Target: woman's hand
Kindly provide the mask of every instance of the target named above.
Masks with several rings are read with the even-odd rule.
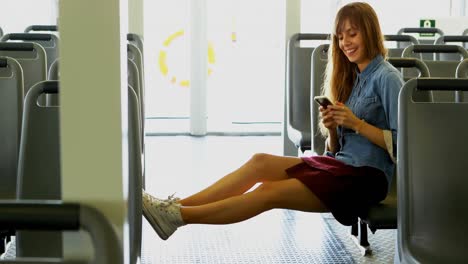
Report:
[[[330,106],[327,107],[329,108],[332,114],[332,118],[334,122],[338,125],[355,130],[356,131],[360,126],[363,121],[356,117],[354,114],[347,106],[340,102],[338,102],[334,105]]]
[[[333,116],[333,112],[331,108],[331,105],[328,105],[327,108],[325,108],[321,106],[319,106],[319,110],[321,115],[322,121],[321,121],[324,126],[329,130],[335,130],[337,126],[337,124],[334,119]]]

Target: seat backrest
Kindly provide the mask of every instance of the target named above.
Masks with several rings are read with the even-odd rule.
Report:
[[[21,127],[23,108],[23,73],[20,65],[15,59],[6,57],[0,57],[0,147],[0,199],[16,199],[17,170],[20,141]]]
[[[396,68],[412,68],[416,69],[419,73],[416,77],[430,77],[430,71],[428,67],[425,62],[417,58],[403,57],[405,58],[395,57],[388,57],[387,59],[389,63],[393,65]],[[406,82],[410,79],[405,79]]]
[[[144,144],[145,132],[145,90],[144,61],[143,56],[140,50],[136,45],[129,43],[127,45],[128,59],[129,59],[136,64],[137,68],[139,87],[138,99],[140,107],[141,125],[141,130],[142,154],[143,174],[142,185],[145,186],[145,160],[144,156],[145,150]],[[134,89],[138,89],[135,86]]]
[[[461,61],[458,66],[456,70],[456,77],[459,78],[463,78],[468,79],[468,59],[464,59],[466,60]],[[468,92],[460,91],[456,91],[455,94],[455,101],[458,102],[468,102]]]
[[[415,45],[419,44],[418,40],[414,37],[410,35],[384,35],[385,41],[390,42],[396,42],[396,47],[392,48],[388,48],[388,57],[402,57],[402,54],[405,47],[411,45]],[[403,45],[399,43],[401,43],[406,43]]]
[[[128,72],[127,70],[128,76],[128,86],[129,84],[137,95],[137,98],[139,98],[140,88],[139,78],[139,74],[137,66],[132,60],[129,59],[127,60],[128,64]]]
[[[18,181],[17,198],[21,199],[50,200],[61,200],[60,158],[59,135],[59,107],[49,107],[38,104],[39,97],[43,94],[54,93],[58,93],[59,85],[58,81],[43,81],[34,85],[27,94],[25,98],[18,169]],[[22,231],[17,233],[17,257],[30,257],[34,256],[49,257],[62,257],[62,241],[61,232],[36,232]]]
[[[141,145],[140,132],[141,124],[138,98],[135,92],[131,86],[128,86],[128,137],[129,177],[129,189],[128,210],[130,238],[130,263],[136,263],[141,253],[142,223],[142,178]]]
[[[301,41],[310,40],[329,40],[329,34],[313,34],[297,33],[290,37],[287,45],[286,60],[287,65],[286,70],[286,92],[286,102],[285,106],[286,118],[284,125],[286,125],[287,136],[294,144],[298,148],[303,152],[307,150],[311,149],[311,136],[310,97],[311,73],[311,57],[314,47],[302,47],[300,44]]]
[[[59,59],[57,58],[50,66],[48,74],[48,80],[59,80]],[[48,106],[58,106],[59,104],[59,98],[58,94],[46,94],[45,103]]]
[[[324,83],[324,76],[328,59],[328,54],[329,44],[323,44],[316,47],[312,53],[311,60],[311,70],[310,91],[310,95],[309,99],[310,103],[310,108],[311,124],[310,122],[312,137],[312,150],[316,153],[320,155],[324,153],[325,149],[325,140],[320,131],[319,124],[319,108],[318,104],[314,102],[314,96],[321,95],[321,91]]]
[[[423,28],[421,27],[417,28],[413,28],[407,27],[409,28],[402,28],[398,31],[397,35],[410,34],[418,34],[421,36],[426,35],[430,35],[435,36],[433,35],[437,34],[440,36],[444,36],[444,32],[441,29],[437,28]],[[421,44],[429,45],[434,43],[434,39],[432,38],[420,38],[422,37],[418,38],[417,39],[420,45]],[[420,58],[426,61],[434,59],[432,55],[433,54],[423,53]],[[411,44],[408,42],[401,42],[399,47],[401,48],[405,48]]]
[[[121,245],[121,241],[112,223],[99,211],[95,208],[84,204],[72,203],[63,203],[59,201],[10,201],[0,201],[0,226],[6,229],[11,230],[21,229],[28,230],[63,230],[69,232],[87,232],[92,241],[94,256],[90,257],[86,262],[77,260],[73,258],[61,259],[40,257],[15,259],[0,258],[0,263],[17,264],[71,264],[84,263],[114,264],[129,263],[123,259],[123,250]],[[49,241],[43,241],[44,245]]]
[[[40,199],[61,200],[61,184],[59,154],[59,136],[58,107],[50,107],[38,106],[36,102],[41,93],[58,93],[58,81],[45,81],[34,86],[28,94],[25,103],[25,127],[20,160],[19,199]],[[142,221],[141,211],[142,199],[142,176],[140,134],[140,120],[138,98],[133,90],[129,85],[128,90],[128,136],[129,179],[128,184],[129,190],[128,209],[130,240],[130,263],[136,263],[141,251]],[[61,239],[61,233],[30,232],[22,231],[18,232],[17,247],[18,256],[25,257],[36,256],[47,257],[58,257],[61,253],[61,246],[57,247]],[[45,245],[37,246],[39,241],[43,241],[45,238],[49,242]]]
[[[59,59],[56,59],[51,65],[49,69],[48,78],[48,80],[59,80]]]
[[[456,44],[466,48],[468,43],[468,35],[446,35],[440,37],[435,40],[434,44],[437,45],[441,44],[445,44],[449,42],[453,43],[454,42],[459,42]],[[454,53],[436,53],[435,55],[435,59],[438,60],[443,60],[460,61],[460,54]]]
[[[406,48],[403,53],[403,57],[413,57],[415,53],[460,53],[463,59],[468,58],[468,53],[463,47],[456,45],[414,45]],[[429,61],[423,60],[429,69],[431,77],[455,77],[456,71],[459,61],[435,61],[431,60]],[[433,91],[434,101],[439,102],[453,102],[455,99],[455,93],[450,91]],[[413,78],[417,76],[412,76],[404,71],[404,78]]]
[[[388,62],[392,64],[395,68],[414,68],[419,71],[418,77],[430,77],[430,73],[428,68],[426,64],[422,60],[415,58],[388,58]],[[413,99],[419,102],[425,102],[429,101],[429,102],[433,101],[433,96],[432,91],[421,91],[417,90],[413,95]],[[405,82],[409,80],[405,79]]]
[[[43,81],[47,79],[47,73],[46,54],[44,48],[38,44],[30,42],[0,42],[0,56],[6,56],[14,58],[19,62],[23,70],[24,82],[24,97],[31,87],[38,82]]]
[[[468,103],[413,102],[412,95],[415,89],[426,90],[448,89],[453,90],[468,90],[468,79],[444,78],[419,78],[408,81],[401,90],[399,97],[398,163],[398,229],[397,233],[398,245],[398,256],[402,263],[467,263],[466,245],[468,241],[468,211],[465,206],[468,202],[468,193],[466,189],[468,182],[466,175],[468,168],[467,157],[468,141],[464,140],[468,132],[468,123],[459,120],[465,120],[468,115]]]
[[[127,70],[128,76],[128,85],[132,87],[133,91],[136,93],[137,97],[138,98],[140,98],[141,89],[138,69],[136,65],[132,60],[128,59],[128,72]],[[141,120],[141,117],[143,113],[141,112],[142,110],[140,104],[140,100],[138,99],[138,103],[140,111],[139,115],[140,117],[140,130],[141,136],[140,134],[141,149],[143,150],[144,145],[143,138],[144,137],[143,130],[144,129],[143,124],[143,120]]]
[[[456,77],[459,78],[468,78],[468,59],[463,59],[465,60],[461,61],[457,67],[456,73]]]
[[[140,111],[142,119],[142,126],[143,130],[141,131],[143,136],[144,131],[145,111],[145,103],[144,96],[145,92],[144,91],[145,87],[144,82],[144,65],[143,58],[142,54],[138,48],[138,47],[133,44],[127,44],[127,48],[128,58],[129,59],[133,62],[134,62],[137,67],[138,71],[139,87],[139,91],[136,91],[138,96],[140,107]],[[138,87],[134,87],[135,90]]]
[[[144,55],[144,53],[143,40],[141,36],[137,34],[133,33],[128,33],[127,36],[127,41],[132,44],[133,44],[138,47],[142,55],[143,57]]]
[[[464,30],[462,34],[463,36],[467,36],[468,34],[468,28]],[[468,49],[468,43],[464,43],[464,48],[467,49]]]
[[[59,53],[58,48],[58,44],[59,42],[58,37],[52,34],[38,33],[11,33],[4,35],[0,40],[5,42],[10,41],[17,41],[34,42],[42,46],[46,53],[47,57],[46,62],[47,60],[47,69],[49,70],[51,65],[57,58]]]
[[[55,25],[30,25],[25,28],[24,32],[27,33],[35,31],[39,31],[54,32],[58,32],[58,27]]]

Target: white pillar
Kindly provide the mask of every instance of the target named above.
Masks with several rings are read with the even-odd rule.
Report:
[[[286,73],[287,62],[286,61],[286,51],[287,43],[289,39],[293,34],[301,32],[301,0],[285,0],[286,9],[286,23],[285,42],[283,50],[284,50],[284,73]],[[283,154],[290,156],[298,156],[298,151],[294,144],[290,141],[287,135],[287,120],[286,113],[287,115],[286,106],[286,89],[284,89],[283,99],[284,105],[283,130],[282,136],[283,140]],[[283,83],[284,83],[286,88],[286,80],[284,75]]]
[[[60,92],[60,112],[62,179],[62,194],[64,202],[77,202],[95,207],[103,213],[114,226],[121,240],[124,258],[128,260],[128,247],[123,245],[128,243],[126,216],[126,205],[128,185],[127,130],[127,56],[126,35],[128,31],[128,0],[61,0],[59,12],[61,85]],[[82,243],[76,241],[77,237],[67,234],[64,240],[65,257],[74,258],[70,254],[82,255],[89,247],[82,248]]]
[[[466,4],[466,0],[460,0],[460,7],[459,16],[463,16],[462,17],[466,16],[466,8],[467,8]]]
[[[206,135],[207,129],[207,122],[206,118],[207,114],[207,52],[208,48],[206,24],[207,19],[206,18],[207,13],[206,0],[196,0],[194,1],[190,1],[191,10],[190,31],[191,40],[190,87],[190,131],[191,135],[200,136]]]
[[[59,10],[59,0],[53,0],[51,3],[51,10],[52,16],[50,25],[57,25],[58,23],[58,19],[59,13],[58,8]]]
[[[144,36],[144,11],[143,13],[144,4],[143,0],[128,0],[128,6],[129,14],[128,18],[129,22],[129,26],[128,30],[130,33],[134,33],[137,34],[142,37]]]

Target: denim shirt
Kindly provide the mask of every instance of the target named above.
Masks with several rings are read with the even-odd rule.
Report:
[[[380,54],[373,59],[361,73],[357,72],[357,76],[350,96],[345,104],[359,118],[370,124],[383,130],[387,130],[391,132],[391,136],[393,148],[393,156],[396,156],[398,105],[398,97],[400,89],[404,83],[401,73],[389,63],[385,61]],[[337,129],[340,147],[339,151],[335,154],[335,158],[347,164],[355,167],[368,166],[376,168],[384,172],[389,187],[394,174],[395,166],[390,155],[387,151],[351,129],[340,126]]]

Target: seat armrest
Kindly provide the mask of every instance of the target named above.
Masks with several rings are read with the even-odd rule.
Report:
[[[15,229],[19,230],[23,229],[34,230],[69,230],[78,231],[82,229],[86,230],[91,236],[96,254],[92,263],[101,263],[105,264],[118,263],[123,263],[123,254],[118,237],[112,225],[103,214],[94,208],[85,205],[70,203],[64,203],[60,201],[28,200],[29,201],[6,200],[0,200],[0,226],[4,229]],[[25,264],[32,263],[77,263],[61,259],[33,258],[19,258],[14,260],[0,260],[0,263],[21,263]]]

